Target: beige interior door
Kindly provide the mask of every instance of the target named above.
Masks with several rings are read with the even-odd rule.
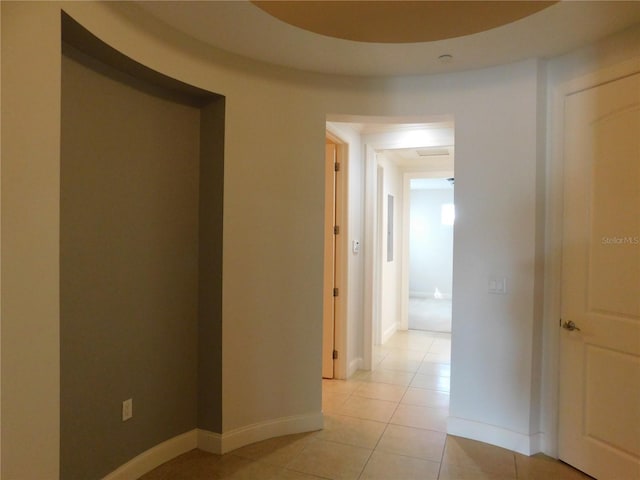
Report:
[[[324,261],[323,311],[323,335],[322,358],[322,378],[334,378],[335,327],[335,300],[334,292],[336,273],[336,236],[334,229],[336,222],[336,173],[335,169],[336,157],[336,145],[327,141],[325,156],[325,186]]]
[[[640,73],[567,95],[565,103],[564,146],[564,209],[561,324],[560,348],[559,456],[564,461],[601,480],[640,479]]]

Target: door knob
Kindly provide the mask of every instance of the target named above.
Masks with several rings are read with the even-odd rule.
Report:
[[[576,326],[576,324],[572,321],[566,321],[562,323],[562,328],[563,328],[570,331],[574,331],[575,330],[580,331],[580,328]]]

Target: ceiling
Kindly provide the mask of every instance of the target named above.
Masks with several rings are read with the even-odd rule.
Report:
[[[418,123],[419,118],[407,119],[391,119],[387,117],[352,117],[340,119],[346,121],[336,121],[333,117],[328,124],[341,130],[351,131],[361,135],[364,141],[377,152],[383,154],[387,160],[393,163],[404,172],[415,172],[436,173],[447,178],[453,174],[455,152],[454,143],[454,121],[441,119],[439,121],[423,119]]]
[[[454,146],[447,146],[445,147],[432,147],[389,149],[383,150],[385,157],[403,170],[408,171],[424,170],[445,171],[452,171],[454,163]]]
[[[562,54],[640,22],[640,1],[587,1],[533,2],[409,2],[403,1],[285,2],[213,1],[150,1],[136,0],[134,4],[145,13],[211,46],[264,62],[301,70],[331,74],[383,76],[438,73],[479,68],[508,63],[534,57],[546,58]],[[334,29],[328,29],[336,17],[340,20]]]
[[[409,43],[434,41],[468,35],[484,31],[510,23],[535,13],[557,2],[553,1],[431,1],[427,0],[415,1],[330,1],[280,1],[276,0],[260,1],[251,2],[271,15],[287,23],[318,34],[354,41],[381,43]]]

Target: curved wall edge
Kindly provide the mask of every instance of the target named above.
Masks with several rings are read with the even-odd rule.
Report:
[[[283,417],[249,425],[221,434],[199,429],[198,434],[198,448],[216,454],[223,454],[244,446],[260,441],[280,436],[314,431],[322,429],[324,422],[322,412]]]
[[[447,424],[447,434],[479,441],[507,449],[528,456],[541,452],[542,433],[538,433],[530,435],[505,429],[501,427],[474,421],[457,417],[449,417]]]
[[[165,441],[151,448],[130,460],[103,478],[103,480],[129,480],[138,478],[166,462],[180,455],[196,448],[215,454],[220,455],[252,443],[280,436],[315,431],[323,428],[323,413],[312,413],[310,414],[298,415],[269,420],[233,430],[227,433],[221,434],[201,429],[194,429]]]
[[[103,478],[103,480],[128,480],[138,478],[164,463],[180,455],[198,447],[198,433],[197,429],[193,429],[163,442],[149,449],[130,460]]]

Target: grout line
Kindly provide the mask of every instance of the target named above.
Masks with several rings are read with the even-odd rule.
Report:
[[[361,478],[373,454],[376,450],[389,425],[389,423],[387,422],[380,436],[376,442],[375,446],[371,449],[371,452],[368,457],[367,460],[363,466],[358,478],[359,479]]]
[[[438,471],[437,479],[440,479],[440,476],[444,460],[444,456],[447,446],[447,444],[449,436],[446,432],[445,435],[445,444],[444,444],[442,452],[439,466]]]

